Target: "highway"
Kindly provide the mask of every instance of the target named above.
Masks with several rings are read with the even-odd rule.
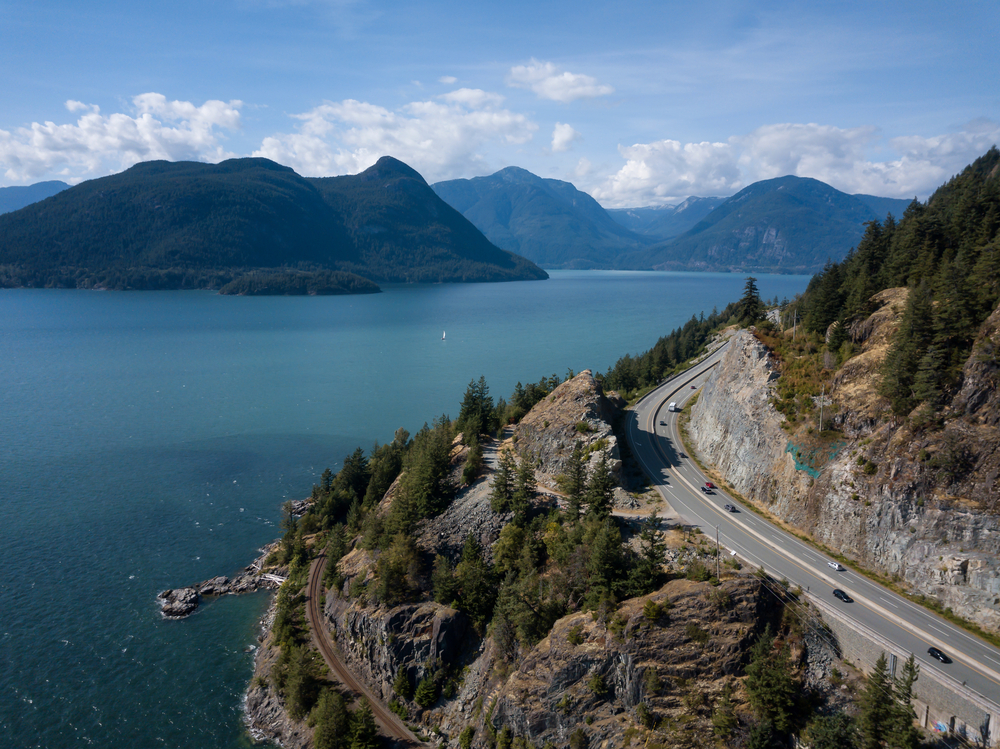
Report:
[[[727,349],[727,344],[693,367],[670,380],[640,400],[630,415],[627,434],[632,453],[657,490],[678,514],[685,525],[696,526],[714,542],[717,527],[724,556],[733,549],[743,561],[822,598],[895,645],[904,653],[914,653],[922,673],[939,672],[965,683],[967,688],[993,702],[1000,702],[1000,650],[942,618],[852,570],[834,571],[827,564],[834,560],[771,523],[718,488],[709,496],[699,489],[708,479],[685,453],[678,430],[678,413],[668,412],[668,404],[674,400],[680,409],[706,380]],[[927,654],[930,646],[938,647],[954,660],[944,665]],[[843,604],[831,595],[834,588],[845,590],[855,601]],[[722,509],[728,503],[738,508],[734,514]],[[843,657],[857,663],[848,652]]]

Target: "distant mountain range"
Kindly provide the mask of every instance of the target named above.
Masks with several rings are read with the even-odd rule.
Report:
[[[540,177],[512,166],[487,177],[452,180],[431,185],[435,192],[478,227],[493,243],[548,268],[602,268],[811,273],[822,268],[827,259],[840,260],[862,238],[865,221],[883,220],[889,212],[900,218],[910,201],[843,193],[817,180],[790,176],[756,183],[730,198],[692,197],[675,206],[607,210],[569,183]]]
[[[154,161],[141,163],[119,174],[85,182],[15,212],[0,216],[0,285],[130,288],[217,288],[249,272],[266,270],[268,280],[283,268],[297,271],[283,287],[368,291],[372,284],[342,276],[330,277],[328,271],[356,274],[372,281],[431,282],[516,280],[546,278],[547,274],[531,262],[494,246],[466,219],[440,199],[417,172],[393,158],[385,157],[359,175],[317,179],[303,178],[288,168],[260,158],[235,159],[216,164]],[[243,283],[249,293],[261,293],[258,283]],[[302,272],[317,272],[318,278],[303,278]]]
[[[690,197],[675,206],[669,205],[639,208],[617,209],[608,209],[608,214],[617,222],[634,232],[660,241],[673,238],[691,229],[717,207],[726,201],[725,197]]]
[[[521,168],[508,167],[490,176],[446,181],[433,184],[432,189],[446,202],[464,215],[492,242],[503,249],[522,255],[547,268],[613,268],[618,255],[651,245],[651,239],[634,232],[617,222],[589,195],[578,190],[568,182],[541,178]]]
[[[618,267],[662,269],[749,272],[812,273],[820,270],[829,259],[840,261],[863,237],[865,223],[872,220],[884,220],[888,212],[900,218],[911,201],[860,195],[849,195],[815,179],[787,176],[755,183],[723,202],[689,230],[674,239],[621,258]]]
[[[67,189],[69,185],[61,181],[46,181],[27,186],[16,186],[0,188],[0,214],[11,212],[37,202]]]

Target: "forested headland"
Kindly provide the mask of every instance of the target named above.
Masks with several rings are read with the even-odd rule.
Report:
[[[128,289],[218,288],[251,272],[330,271],[355,274],[371,281],[441,282],[543,279],[548,275],[531,262],[493,246],[468,220],[437,197],[418,173],[394,159],[385,156],[375,165],[359,175],[321,179],[305,179],[288,168],[261,158],[232,159],[218,164],[155,161],[140,163],[122,173],[82,183],[41,201],[0,217],[0,288],[13,286]],[[343,277],[330,287],[351,293],[371,290],[365,283]],[[282,284],[289,289],[296,287],[294,272]]]

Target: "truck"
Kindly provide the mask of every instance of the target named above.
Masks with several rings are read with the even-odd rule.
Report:
[[[679,409],[676,402],[670,402],[668,406],[668,411],[670,412],[674,412],[679,411]]]

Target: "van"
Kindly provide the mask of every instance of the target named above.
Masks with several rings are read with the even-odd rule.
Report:
[[[670,402],[668,407],[668,411],[670,412],[674,412],[679,410],[677,406],[676,402]]]

